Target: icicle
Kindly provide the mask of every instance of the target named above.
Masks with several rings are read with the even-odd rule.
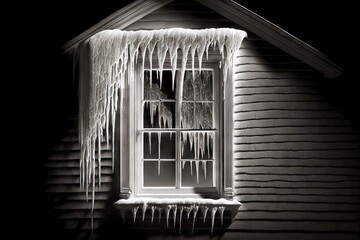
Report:
[[[197,184],[199,184],[199,161],[197,161],[199,160],[195,161],[196,174]]]
[[[157,41],[157,39],[152,39],[150,43],[148,45],[149,58],[150,72],[150,88],[152,88],[152,57]]]
[[[214,225],[215,215],[218,209],[216,208],[218,207],[212,207],[211,210],[211,236],[213,233],[213,229]]]
[[[223,225],[223,216],[225,208],[225,206],[221,206],[218,208],[220,215],[221,221],[221,225]]]
[[[98,138],[98,177],[99,181],[98,183],[100,189],[101,186],[101,138]],[[100,133],[97,134],[100,136]],[[100,132],[100,127],[99,130]]]
[[[186,162],[184,159],[181,163],[182,163],[182,169],[184,169]]]
[[[144,222],[145,217],[147,208],[147,204],[145,203],[143,204],[142,213],[142,222]]]
[[[204,205],[200,207],[203,214],[203,223],[205,224],[207,212],[208,212],[209,207],[205,205]]]
[[[181,234],[181,228],[182,220],[182,216],[184,208],[182,205],[179,207],[180,209],[179,224],[179,234]]]
[[[154,214],[155,210],[155,206],[151,206],[151,227],[153,224]]]
[[[162,208],[160,207],[158,208],[159,216],[159,224],[161,221]]]
[[[161,134],[162,133],[158,132],[158,152],[159,156],[158,161],[158,173],[159,177],[161,173],[161,162],[160,158],[161,142]]]
[[[192,230],[192,235],[194,233],[194,229],[195,223],[196,218],[199,207],[199,205],[198,207],[197,205],[193,207],[193,215]]]
[[[136,219],[136,215],[139,207],[138,205],[136,208],[135,206],[132,210],[133,216],[133,223],[135,223]]]
[[[157,52],[159,68],[160,80],[160,88],[162,88],[162,82],[163,66],[165,61],[167,50],[168,52],[168,45],[166,40],[168,39],[166,35],[168,34],[162,34],[164,35],[160,35],[159,40],[157,44]]]
[[[184,207],[185,210],[187,214],[187,221],[189,218],[190,214],[192,210],[192,206],[188,207]]]
[[[176,225],[176,221],[177,209],[177,205],[176,204],[172,206],[173,215],[174,219],[174,228]]]
[[[202,166],[204,173],[204,177],[206,181],[206,171],[207,165],[206,167],[207,164],[206,163],[208,162],[203,160],[202,162]]]
[[[189,160],[190,165],[190,169],[191,177],[193,174],[193,166],[192,165],[193,161],[191,160]]]
[[[151,155],[151,150],[152,152],[151,148],[152,148],[151,142],[152,144],[151,136],[152,132],[148,132],[148,136],[149,146],[149,155]]]
[[[210,158],[210,137],[211,133],[209,132],[208,132],[206,137],[207,139],[207,148],[208,158]]]
[[[168,225],[166,225],[168,229],[169,225],[169,217],[170,211],[172,206],[171,205],[167,205],[165,210],[166,212],[166,223]]]

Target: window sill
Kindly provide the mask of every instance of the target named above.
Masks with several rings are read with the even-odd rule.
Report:
[[[153,223],[155,211],[158,211],[159,215],[159,221],[161,218],[161,214],[164,210],[166,218],[166,225],[169,226],[169,217],[172,210],[173,214],[174,224],[175,226],[177,213],[179,213],[179,229],[181,232],[181,224],[183,212],[184,210],[188,220],[191,212],[193,217],[193,226],[199,210],[201,210],[204,222],[209,211],[211,219],[211,233],[213,230],[214,222],[217,212],[219,212],[222,225],[224,212],[226,210],[230,211],[231,215],[231,220],[232,222],[242,204],[236,200],[227,200],[223,198],[215,200],[214,199],[194,198],[131,198],[129,199],[121,199],[114,203],[115,207],[119,210],[122,218],[125,222],[125,214],[127,211],[131,211],[133,215],[133,222],[135,223],[138,210],[142,210],[142,221],[144,221],[147,210],[150,210],[151,216],[151,224]]]

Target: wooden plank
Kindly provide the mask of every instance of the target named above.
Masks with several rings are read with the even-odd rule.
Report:
[[[73,192],[48,192],[47,194],[55,199],[56,199],[55,202],[58,201],[71,201],[69,202],[78,201],[87,201],[86,197],[86,193],[85,190],[81,190],[83,191]],[[110,199],[111,193],[110,191],[101,191],[103,192],[97,191],[95,195],[95,201],[99,200],[103,201],[107,201]],[[90,200],[88,201],[91,201],[91,199],[89,195]]]
[[[278,64],[280,65],[270,64],[272,65],[266,64],[236,64],[235,67],[235,71],[238,72],[296,72],[294,73],[301,72],[314,73],[314,70],[310,68],[303,64],[288,64],[284,66],[285,65]]]
[[[78,183],[77,185],[73,184],[75,185],[50,185],[47,187],[46,187],[45,191],[49,193],[73,193],[81,193],[85,195],[85,189],[81,189]],[[97,193],[98,192],[108,192],[112,190],[112,188],[111,184],[105,183],[99,188],[97,185],[95,188],[96,192],[95,196]],[[89,198],[91,195],[91,193],[89,193]]]
[[[279,127],[263,128],[252,128],[237,130],[234,131],[234,137],[240,137],[245,135],[248,136],[260,136],[264,135],[283,134],[322,134],[326,135],[333,134],[354,134],[354,128],[347,126],[298,126],[300,127],[292,126],[277,126]]]
[[[242,71],[238,69],[235,69],[235,81],[247,80],[264,79],[289,79],[293,78],[297,79],[304,78],[311,78],[315,77],[314,73],[305,71],[306,72],[294,72],[290,71],[286,72],[274,72],[270,71],[264,72],[263,71],[257,72]]]
[[[64,160],[54,161],[56,160],[46,162],[43,166],[46,168],[74,168],[79,167],[80,163],[80,161],[76,159],[77,160],[71,159],[73,160]],[[112,162],[111,158],[102,158],[101,161],[101,166],[110,167],[112,166]],[[96,160],[96,166],[98,166],[98,162]]]
[[[286,176],[290,174],[297,175],[313,175],[346,176],[357,177],[360,181],[360,168],[346,167],[341,168],[339,167],[321,167],[317,168],[305,166],[237,166],[234,170],[235,174],[266,174],[277,175],[277,174]]]
[[[238,95],[237,91],[235,91],[234,103],[242,103],[253,102],[262,101],[260,102],[267,101],[285,101],[283,102],[292,101],[324,101],[325,97],[320,95],[301,93],[288,94],[278,93],[275,92],[271,94],[263,94],[252,95],[248,96]],[[240,89],[236,89],[241,91],[241,87]]]
[[[242,46],[236,54],[236,58],[240,58],[244,56],[264,56],[262,57],[271,56],[290,56],[279,48],[261,48],[257,49],[255,45],[256,44],[253,44],[253,48],[243,48]]]
[[[290,174],[274,174],[270,173],[266,174],[258,174],[254,173],[252,174],[236,174],[234,178],[236,182],[245,181],[267,181],[271,182],[280,181],[287,181],[291,182],[293,181],[300,182],[298,181],[307,182],[322,182],[351,181],[356,182],[360,181],[358,176],[339,175],[331,175],[309,174],[301,174],[303,175],[297,174],[298,175]],[[237,182],[236,186],[240,186]]]
[[[360,198],[357,196],[344,196],[334,195],[334,196],[315,194],[309,194],[305,195],[301,194],[282,194],[267,193],[263,194],[258,194],[236,195],[240,202],[244,202],[244,203],[256,201],[264,201],[287,202],[308,202],[331,203],[335,203],[339,204],[346,203],[354,205],[359,205]]]
[[[238,121],[243,121],[259,119],[259,120],[264,119],[281,119],[285,118],[292,119],[310,119],[312,118],[317,119],[315,118],[322,119],[320,118],[330,119],[334,118],[338,119],[342,119],[344,118],[343,114],[335,109],[331,110],[324,110],[324,109],[317,111],[308,111],[307,109],[295,111],[291,110],[287,110],[286,109],[282,110],[268,110],[252,112],[246,112],[236,113],[234,118]]]
[[[307,166],[315,168],[321,167],[348,168],[354,168],[358,169],[360,166],[360,162],[356,159],[341,159],[343,158],[336,159],[319,159],[313,158],[315,159],[275,159],[277,160],[271,159],[256,159],[248,160],[244,159],[242,160],[238,160],[234,162],[235,166],[249,166],[247,167],[256,166],[271,166],[275,167],[280,166],[278,167],[287,166],[287,167],[294,166]]]
[[[284,118],[276,119],[268,119],[250,120],[242,121],[242,119],[238,119],[236,115],[235,120],[234,127],[236,130],[239,129],[254,128],[261,127],[265,128],[270,127],[293,126],[347,126],[351,126],[351,122],[345,119],[332,119],[320,118],[316,118],[310,119],[312,118],[299,119],[295,118],[295,119]]]
[[[269,181],[263,180],[264,181],[258,180],[237,180],[235,184],[235,188],[264,188],[292,188],[315,189],[340,189],[338,190],[346,189],[358,191],[360,187],[360,180],[334,181],[335,180],[325,181],[314,180],[310,181],[303,181],[299,180],[289,181],[285,179],[281,179],[279,176],[278,180],[273,180]]]
[[[44,184],[61,184],[59,185],[68,184],[77,184],[78,187],[80,184],[80,177],[75,175],[71,176],[67,176],[67,175],[65,176],[49,176],[44,182]],[[109,183],[113,182],[113,177],[110,175],[105,175],[101,177],[101,183]],[[98,183],[98,178],[96,178],[96,183]]]
[[[45,172],[49,175],[47,176],[68,176],[79,175],[79,168],[77,167],[75,168],[61,168],[49,169]],[[101,173],[105,175],[106,174],[113,174],[112,170],[112,166],[103,166],[101,169]]]
[[[60,151],[58,152],[53,152],[48,158],[48,160],[75,160],[75,159],[79,160],[80,158],[80,151]],[[112,152],[109,150],[104,150],[106,151],[102,151],[102,158],[112,158]],[[97,158],[97,153],[96,156]]]
[[[335,106],[328,102],[315,101],[311,102],[301,102],[303,101],[295,102],[284,102],[278,101],[280,102],[264,102],[247,104],[235,105],[234,109],[235,113],[242,112],[256,111],[271,110],[313,110],[317,111],[328,110],[336,110]]]
[[[360,205],[356,205],[343,203],[339,204],[340,203],[320,203],[298,202],[266,202],[257,201],[253,202],[248,202],[243,204],[240,211],[243,210],[265,212],[288,212],[286,211],[295,212],[293,211],[300,212],[328,212],[351,213],[360,213]]]
[[[320,143],[339,142],[343,142],[343,143],[347,142],[352,143],[354,142],[359,143],[360,137],[355,135],[345,134],[329,134],[325,135],[307,134],[301,135],[290,134],[286,135],[279,135],[257,136],[243,136],[234,138],[234,143],[237,144],[246,143],[244,144],[265,143],[272,143],[295,142],[309,142]]]
[[[313,82],[306,78],[301,79],[297,78],[274,79],[270,78],[265,78],[263,79],[255,79],[249,80],[249,79],[241,81],[236,81],[234,82],[234,86],[236,89],[241,88],[253,88],[258,87],[262,88],[271,87],[294,87],[301,86],[305,87],[307,86],[309,87],[314,86],[314,82]],[[237,93],[236,91],[235,94]]]
[[[281,150],[275,150],[271,151],[267,150],[263,150],[243,152],[237,152],[233,155],[235,159],[248,158],[266,158],[270,157],[279,158],[283,158],[288,157],[295,158],[299,157],[300,158],[330,158],[328,159],[337,158],[360,158],[360,152],[358,149],[354,150],[350,150],[350,149],[346,151],[342,150],[334,150],[328,149],[323,151],[315,150],[303,150],[295,151],[291,150],[287,151],[283,149]]]
[[[333,240],[358,240],[358,233],[338,232],[325,233],[320,231],[316,232],[310,232],[299,230],[291,232],[292,231],[286,231],[282,230],[277,232],[273,231],[262,231],[261,229],[250,232],[245,229],[240,229],[242,230],[231,232],[227,232],[223,235],[221,239],[224,240],[242,239],[251,240],[277,240],[281,239],[302,240],[316,240],[320,239]]]
[[[80,147],[79,142],[62,142],[58,144],[54,147],[54,150],[58,151],[65,150],[65,151],[72,150],[80,150]],[[104,150],[109,150],[106,142],[102,142],[101,145],[101,149]],[[109,148],[111,148],[111,142],[109,142]]]
[[[240,196],[249,195],[273,195],[271,194],[280,195],[287,195],[310,196],[321,196],[319,197],[328,196],[333,196],[352,197],[356,198],[360,201],[360,191],[358,188],[357,190],[353,188],[349,189],[350,188],[344,189],[338,189],[320,188],[322,187],[314,188],[285,188],[271,187],[261,188],[257,187],[249,188],[238,187],[235,191],[235,195],[236,194]]]
[[[299,64],[301,64],[301,61],[295,59],[289,56],[281,55],[277,56],[273,56],[269,57],[266,58],[260,55],[256,57],[254,56],[240,56],[235,59],[234,63],[235,65],[240,64],[260,64],[264,65],[266,64],[273,65],[271,64],[280,65]]]
[[[257,220],[252,221],[246,220],[248,221],[236,221],[228,227],[231,229],[235,229],[240,231],[241,229],[256,230],[260,229],[263,230],[273,230],[279,231],[283,230],[290,231],[288,230],[301,231],[322,231],[320,232],[327,231],[351,231],[349,232],[355,231],[359,232],[359,222],[315,222],[317,223],[307,221],[301,222],[302,221],[297,222],[283,221],[255,221]]]
[[[260,220],[265,220],[269,219],[270,222],[272,219],[281,220],[301,220],[318,221],[322,221],[326,222],[330,220],[335,221],[353,221],[360,220],[359,212],[341,213],[343,212],[298,212],[260,212],[262,211],[256,212],[252,211],[240,210],[236,216],[236,220],[242,221],[243,219]]]

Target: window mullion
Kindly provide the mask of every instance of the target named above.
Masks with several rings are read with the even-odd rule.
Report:
[[[176,131],[175,136],[176,165],[175,170],[176,178],[175,180],[176,188],[179,189],[181,184],[181,173],[180,175],[181,169],[181,131]],[[180,123],[181,117],[181,104],[179,91],[180,87],[180,83],[179,78],[177,78],[176,85],[176,89],[175,98],[176,102],[175,111],[175,128],[180,129],[181,127],[181,121]]]

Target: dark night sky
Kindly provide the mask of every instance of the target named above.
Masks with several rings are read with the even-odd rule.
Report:
[[[13,8],[4,8],[3,12],[9,11],[19,23],[15,23],[9,38],[11,43],[15,47],[9,58],[9,62],[14,68],[12,72],[20,78],[12,81],[15,89],[21,90],[16,94],[21,94],[20,103],[12,106],[11,120],[20,120],[16,128],[17,134],[11,134],[17,138],[13,141],[18,161],[13,161],[18,169],[27,173],[18,179],[18,183],[16,190],[21,202],[22,197],[31,196],[35,205],[26,214],[34,216],[42,212],[34,209],[41,209],[41,188],[36,188],[41,181],[41,163],[65,130],[63,117],[74,113],[70,110],[74,104],[71,99],[71,75],[65,58],[61,51],[61,46],[82,32],[121,7],[130,0],[120,0],[116,2],[108,0],[98,1],[95,5],[82,0],[76,1],[48,1],[44,3],[28,2]],[[354,36],[357,29],[356,24],[359,15],[355,11],[354,1],[324,1],[320,2],[312,0],[281,1],[277,0],[268,1],[254,0],[238,0],[238,2],[323,52],[346,70],[345,78],[337,80],[329,80],[326,84],[328,93],[342,105],[356,108],[354,101],[360,102],[359,96],[357,92],[356,83],[359,79],[355,74],[359,64],[359,44]],[[358,120],[353,110],[348,107],[343,107],[354,121]],[[39,171],[31,172],[34,168]],[[19,56],[26,57],[19,60]]]

